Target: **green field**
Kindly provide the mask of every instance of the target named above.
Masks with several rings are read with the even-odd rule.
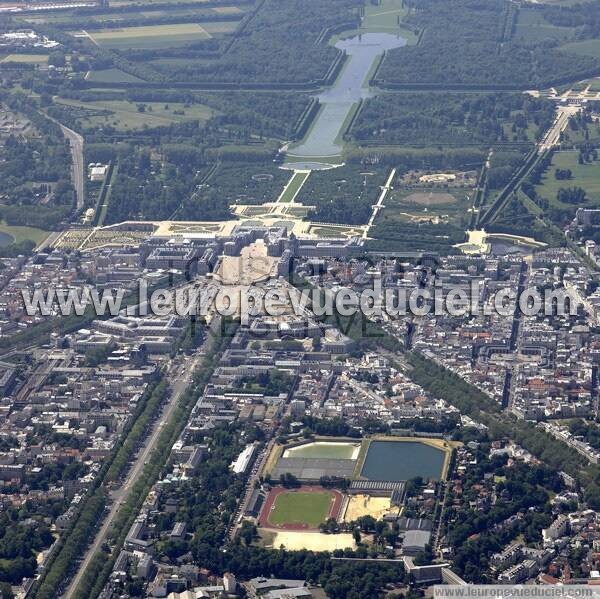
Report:
[[[573,39],[576,28],[555,26],[546,20],[541,12],[534,8],[522,8],[519,12],[517,25],[514,38],[518,40],[539,41],[546,39],[550,39],[560,41],[567,41]]]
[[[278,495],[272,510],[269,516],[270,523],[277,526],[288,524],[304,524],[311,528],[317,528],[319,524],[325,521],[329,513],[332,497],[331,493],[326,491],[318,492],[289,491]]]
[[[330,459],[355,459],[360,447],[360,443],[344,442],[316,442],[305,444],[290,448],[284,453],[284,457],[303,458]]]
[[[561,49],[567,52],[582,55],[592,56],[596,58],[600,58],[600,39],[593,39],[566,44],[560,47]]]
[[[209,39],[211,35],[204,27],[195,23],[176,24],[132,27],[127,27],[115,29],[104,29],[100,31],[90,33],[92,40],[99,45],[111,49],[158,49],[172,47],[184,46],[192,42]],[[235,26],[235,22],[224,22],[229,26]],[[218,23],[210,23],[213,30]]]
[[[302,186],[310,174],[310,172],[294,172],[281,196],[278,201],[286,203],[292,202]]]
[[[170,103],[166,104],[155,102],[135,103],[124,100],[97,101],[84,103],[72,100],[57,99],[56,103],[73,109],[73,116],[85,127],[111,126],[120,131],[127,131],[139,129],[145,127],[159,127],[192,120],[206,121],[216,113],[213,109],[201,104],[186,105],[181,103]]]
[[[578,161],[578,152],[574,151],[556,152],[553,157],[551,165],[542,178],[542,183],[536,187],[538,195],[549,201],[551,205],[561,208],[587,207],[600,205],[600,161],[581,165]],[[557,194],[560,188],[581,187],[587,192],[586,202],[577,206],[565,205],[557,200]],[[556,168],[563,169],[570,169],[572,173],[572,178],[568,180],[557,180],[555,174]]]
[[[8,234],[14,238],[14,242],[17,243],[27,240],[31,240],[38,244],[45,240],[48,236],[50,232],[44,230],[32,227],[7,225],[4,221],[0,221],[0,232]]]

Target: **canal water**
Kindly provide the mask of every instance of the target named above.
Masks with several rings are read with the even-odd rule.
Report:
[[[400,481],[407,480],[417,477],[421,477],[425,480],[429,479],[440,480],[445,458],[445,451],[424,443],[408,441],[372,441],[369,446],[368,452],[361,471],[361,476],[369,480],[392,481]]]
[[[348,57],[341,73],[334,84],[318,97],[322,108],[304,140],[297,147],[289,148],[288,157],[319,158],[341,155],[342,146],[338,138],[343,126],[355,103],[374,94],[369,88],[367,78],[375,62],[385,51],[406,45],[406,38],[386,33],[367,33],[339,41],[334,45],[347,53]]]

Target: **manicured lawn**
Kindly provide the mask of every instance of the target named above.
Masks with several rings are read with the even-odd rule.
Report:
[[[585,189],[587,196],[587,201],[579,206],[600,205],[600,161],[595,161],[591,163],[582,165],[578,164],[578,152],[573,151],[555,153],[551,165],[543,176],[541,185],[537,186],[537,191],[540,196],[548,200],[552,204],[563,208],[563,205],[557,201],[557,194],[560,188],[579,187]],[[556,168],[563,169],[570,169],[572,173],[572,178],[568,180],[557,180],[555,174]]]
[[[278,200],[285,203],[292,202],[300,189],[310,174],[310,172],[294,172],[287,186],[282,194]]]
[[[2,221],[0,221],[0,232],[6,233],[12,236],[16,243],[26,240],[31,240],[38,244],[42,242],[49,234],[49,232],[38,228],[23,226],[14,226],[8,225]]]
[[[274,525],[297,524],[305,524],[312,528],[316,528],[322,522],[326,520],[329,512],[332,496],[329,492],[312,492],[290,491],[279,495],[276,499],[273,509],[269,517],[269,521]]]

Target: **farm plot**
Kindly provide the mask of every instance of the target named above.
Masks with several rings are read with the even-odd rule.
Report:
[[[10,63],[33,64],[46,64],[48,61],[48,55],[40,54],[11,54],[1,59],[0,58],[0,63]]]
[[[158,49],[185,46],[193,42],[209,39],[212,35],[202,26],[195,23],[176,24],[106,29],[88,34],[97,45],[111,49]],[[232,25],[231,21],[226,23],[228,27]],[[214,29],[218,23],[211,23]]]

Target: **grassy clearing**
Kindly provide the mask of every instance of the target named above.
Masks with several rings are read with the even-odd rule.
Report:
[[[72,100],[56,99],[57,103],[72,107],[76,113],[76,117],[83,127],[113,126],[117,131],[129,131],[149,127],[167,126],[176,123],[194,120],[206,121],[215,114],[214,110],[202,104],[186,105],[179,103],[134,103],[123,100],[99,101],[83,103]],[[143,110],[139,109],[143,106]]]
[[[201,25],[194,23],[132,27],[127,27],[116,29],[105,29],[101,31],[89,33],[94,42],[103,47],[114,49],[157,49],[171,47],[184,46],[191,42],[208,39],[212,36]],[[218,24],[212,23],[213,27]]]
[[[38,228],[23,226],[14,226],[6,224],[3,220],[0,223],[0,232],[8,234],[14,238],[14,242],[19,243],[25,240],[30,240],[38,244],[45,240],[48,236],[50,232]]]
[[[594,39],[571,43],[561,46],[561,50],[579,55],[592,56],[596,58],[600,58],[600,39]]]
[[[560,208],[572,207],[557,201],[557,195],[560,188],[579,187],[585,189],[587,195],[586,202],[576,207],[587,207],[600,205],[600,161],[595,161],[591,163],[580,165],[578,161],[578,152],[573,151],[555,153],[550,167],[542,177],[542,183],[536,188],[539,195],[548,200],[550,204]],[[557,180],[555,176],[556,169],[570,169],[572,173],[572,178],[568,180]]]
[[[315,529],[319,524],[327,519],[332,499],[331,493],[327,492],[313,492],[291,491],[279,495],[276,499],[269,518],[270,523],[277,526],[288,524],[303,524]]]
[[[519,16],[515,34],[516,40],[538,41],[549,39],[560,41],[572,40],[575,33],[575,28],[555,26],[546,20],[539,10],[532,8],[522,8],[519,12]]]
[[[3,58],[0,62],[5,63],[14,62],[12,63],[31,64],[46,64],[48,61],[48,55],[38,54],[10,54]]]
[[[402,21],[409,11],[403,5],[403,0],[384,0],[378,5],[374,5],[368,2],[365,7],[365,17],[362,26],[370,31],[389,31],[398,29],[398,21]]]

